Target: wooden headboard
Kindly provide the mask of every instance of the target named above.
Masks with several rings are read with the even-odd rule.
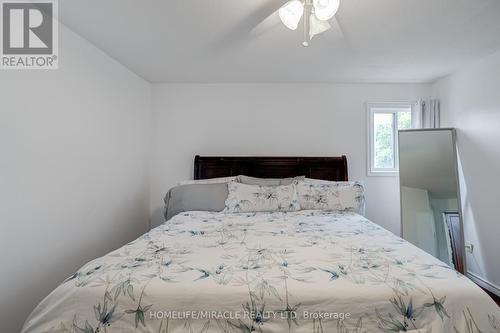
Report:
[[[202,179],[243,175],[262,178],[282,178],[300,176],[305,176],[309,178],[337,181],[348,181],[348,175],[347,160],[346,156],[334,157],[207,157],[196,155],[194,162],[194,180]]]

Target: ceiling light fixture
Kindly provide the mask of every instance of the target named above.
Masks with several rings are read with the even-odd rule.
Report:
[[[329,20],[334,17],[338,10],[340,5],[340,0],[313,0],[314,12],[315,15],[319,20],[324,21]]]
[[[296,30],[303,16],[304,18],[304,40],[302,45],[307,46],[313,37],[330,29],[331,25],[328,21],[334,17],[338,10],[340,5],[340,0],[291,0],[284,4],[279,10],[279,16],[283,24],[288,28],[292,30]]]
[[[293,0],[288,2],[283,6],[279,9],[279,16],[283,24],[288,28],[292,30],[296,30],[304,12],[304,5],[301,1],[297,0]]]

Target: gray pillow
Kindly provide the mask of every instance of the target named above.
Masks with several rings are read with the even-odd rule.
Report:
[[[249,185],[270,186],[289,185],[296,181],[304,180],[305,176],[294,177],[286,178],[259,178],[240,175],[238,180],[241,183]]]
[[[165,218],[168,222],[170,218],[179,213],[187,211],[213,211],[218,212],[224,210],[225,206],[225,201],[228,195],[228,187],[226,183],[221,183],[217,184],[193,184],[181,185],[171,188],[165,196]]]

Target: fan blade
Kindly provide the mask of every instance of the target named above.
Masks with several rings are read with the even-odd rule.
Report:
[[[332,27],[328,21],[322,21],[318,19],[317,18],[314,14],[310,14],[310,28],[309,35],[311,40],[317,35],[318,35],[327,31],[331,29]]]
[[[250,32],[251,37],[257,37],[262,35],[274,29],[279,26],[282,26],[283,24],[280,19],[278,14],[276,10],[274,13],[270,15],[264,20],[259,24],[253,28]]]
[[[345,36],[342,29],[336,16],[334,18],[330,20],[331,27],[332,27],[328,33],[330,36],[330,38],[328,39],[339,41],[337,40],[341,40],[345,39]]]
[[[274,16],[281,7],[289,1],[287,0],[270,0],[269,2],[261,6],[252,13],[238,25],[241,27],[245,27],[246,32],[249,32],[253,30],[270,18]]]
[[[352,46],[351,41],[349,35],[345,32],[347,31],[342,23],[342,21],[339,15],[337,14],[332,20],[332,25],[334,30],[338,31],[338,35],[339,34],[341,39],[343,39],[345,43],[348,47],[350,49],[352,49]]]
[[[337,53],[340,50],[344,50],[350,54],[352,54],[353,50],[349,36],[345,34],[343,26],[339,22],[339,18],[338,20],[339,15],[338,14],[329,21],[331,28],[326,32],[319,35],[318,38],[320,38],[336,49]],[[343,44],[343,47],[338,47]]]
[[[262,33],[275,25],[277,15],[277,11],[289,0],[268,0],[265,4],[261,5],[231,28],[228,32],[212,45],[213,50],[221,50],[242,43],[252,35],[254,36]],[[265,26],[260,27],[261,23]]]

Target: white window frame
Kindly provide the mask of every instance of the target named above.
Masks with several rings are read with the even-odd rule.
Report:
[[[383,169],[381,168],[375,168],[374,157],[375,157],[374,148],[375,143],[374,136],[374,113],[388,113],[395,114],[404,110],[410,109],[412,113],[412,128],[416,128],[416,122],[418,118],[417,111],[418,102],[371,102],[366,103],[367,115],[367,176],[379,176],[394,177],[399,176],[399,162],[398,139],[397,121],[394,121],[393,129],[394,133],[393,141],[394,153],[394,161],[395,167]]]

